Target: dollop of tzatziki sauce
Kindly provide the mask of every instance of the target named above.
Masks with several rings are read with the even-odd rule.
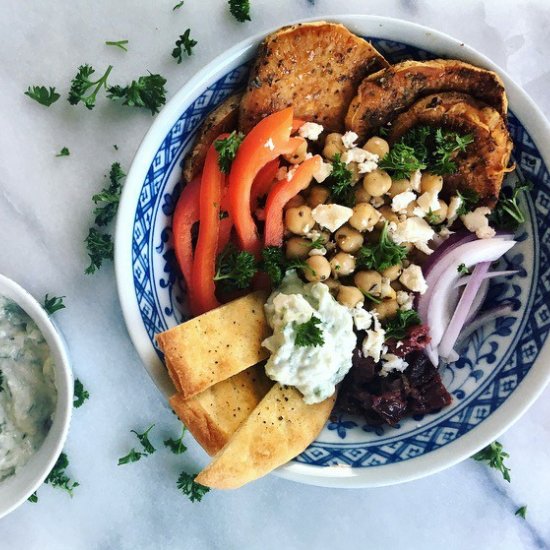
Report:
[[[294,271],[289,271],[282,282],[281,286],[271,294],[265,306],[266,317],[273,331],[273,335],[264,340],[262,345],[272,353],[266,364],[266,372],[269,377],[281,384],[294,386],[303,394],[304,400],[307,404],[319,403],[334,394],[336,385],[341,381],[351,368],[353,351],[356,345],[356,336],[353,329],[353,318],[350,309],[338,303],[330,293],[327,285],[320,283],[304,283]],[[319,325],[324,343],[316,346],[296,346],[296,326],[310,320],[313,315],[321,321]]]
[[[49,348],[41,332],[31,318],[14,302],[0,295],[0,482],[12,475],[25,464],[42,444],[51,426],[57,398],[57,392],[54,381],[54,365]]]

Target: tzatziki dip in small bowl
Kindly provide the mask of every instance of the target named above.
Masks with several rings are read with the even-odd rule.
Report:
[[[53,467],[61,451],[67,435],[72,410],[73,390],[73,381],[65,345],[55,326],[41,306],[28,292],[7,277],[0,275],[0,518],[12,511],[27,499],[42,483]]]

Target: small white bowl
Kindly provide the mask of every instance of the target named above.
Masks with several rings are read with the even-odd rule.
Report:
[[[39,488],[55,464],[63,448],[68,432],[73,406],[73,397],[74,383],[65,344],[57,329],[39,303],[25,290],[19,285],[7,277],[0,275],[0,294],[14,301],[30,316],[42,333],[50,349],[55,365],[54,372],[57,391],[57,401],[52,425],[42,445],[30,459],[16,474],[0,483],[0,518],[8,514],[26,501],[31,494]]]

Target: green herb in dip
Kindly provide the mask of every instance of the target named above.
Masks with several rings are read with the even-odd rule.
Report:
[[[53,360],[48,346],[41,332],[31,318],[14,302],[0,295],[0,377],[1,381],[0,396],[0,482],[12,475],[25,464],[42,444],[50,428],[57,398],[57,391],[54,383]]]
[[[352,366],[352,355],[356,342],[356,336],[353,330],[353,318],[350,309],[339,304],[330,293],[328,287],[322,283],[303,283],[294,271],[289,271],[279,288],[271,294],[265,307],[267,319],[273,330],[273,335],[264,340],[263,344],[271,353],[266,366],[267,375],[281,384],[294,386],[303,394],[305,402],[309,404],[321,402],[333,394],[336,386],[344,377]]]

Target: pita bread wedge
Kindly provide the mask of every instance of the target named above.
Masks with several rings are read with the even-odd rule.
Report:
[[[352,33],[340,23],[316,22],[285,27],[267,36],[262,43],[250,74],[248,85],[241,102],[239,118],[239,128],[246,133],[265,116],[290,106],[294,107],[294,116],[307,121],[313,121],[323,125],[327,131],[343,131],[346,112],[360,82],[365,76],[389,65],[382,55],[366,41]]]
[[[212,462],[197,476],[196,481],[203,485],[219,489],[230,489],[237,488],[266,474],[298,455],[315,439],[329,417],[335,402],[335,395],[319,404],[306,405],[301,394],[297,389],[276,383],[269,392],[237,430],[223,449],[216,454]]]
[[[241,423],[245,420],[268,392],[273,383],[266,377],[263,365],[259,365],[248,369],[214,385],[206,390],[188,399],[179,394],[174,395],[170,400],[171,406],[181,420],[188,428],[194,437],[209,455],[214,455],[225,445]]]
[[[268,351],[260,345],[270,332],[264,312],[264,306],[267,296],[267,292],[257,291],[226,304],[157,335],[157,341],[165,355],[165,361],[170,375],[179,393],[188,398],[201,392],[213,385],[230,377],[268,358]]]

